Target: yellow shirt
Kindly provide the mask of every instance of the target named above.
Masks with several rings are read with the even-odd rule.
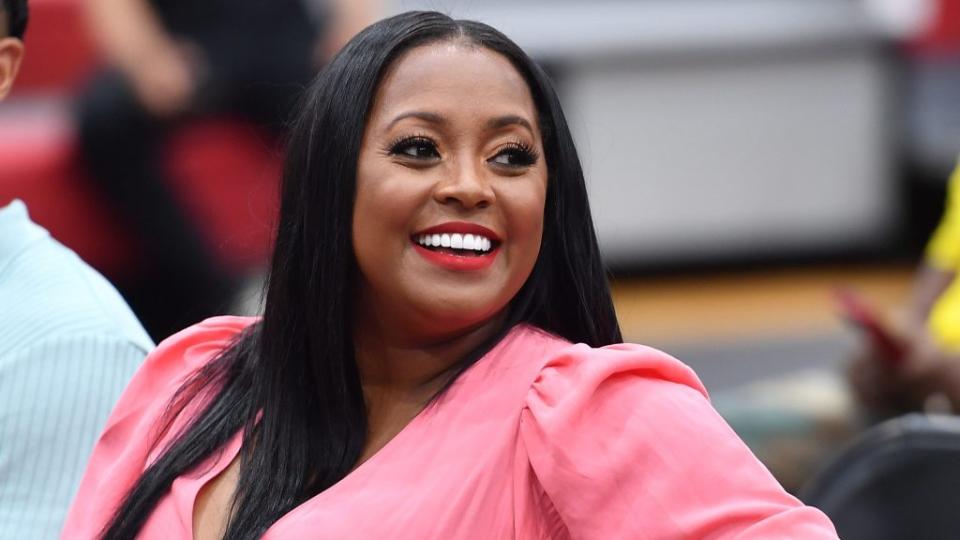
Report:
[[[926,249],[926,262],[935,268],[952,273],[960,273],[960,165],[957,166],[949,180],[947,200],[944,214]],[[954,279],[945,292],[938,298],[931,311],[928,321],[929,328],[935,339],[945,348],[952,351],[960,351],[960,279]]]

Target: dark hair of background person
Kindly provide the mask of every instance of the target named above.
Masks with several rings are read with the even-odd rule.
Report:
[[[2,8],[3,10],[2,16],[6,18],[8,35],[22,40],[24,36],[28,19],[28,11],[27,0],[3,0]]]
[[[168,408],[166,429],[189,401],[202,398],[209,402],[136,482],[103,532],[103,539],[133,539],[175,478],[193,468],[227,442],[240,429],[244,429],[239,478],[225,539],[257,539],[284,514],[344,478],[357,462],[365,445],[367,419],[359,372],[354,358],[352,300],[358,272],[351,237],[357,165],[367,114],[384,71],[401,54],[417,46],[448,40],[490,49],[508,58],[528,83],[538,113],[549,174],[542,246],[531,275],[509,306],[505,324],[500,331],[450,369],[447,385],[497,344],[514,325],[526,322],[575,342],[601,346],[622,341],[592,222],[581,165],[554,88],[542,70],[511,40],[487,25],[431,12],[410,12],[380,21],[355,36],[310,85],[291,129],[284,174],[279,225],[266,293],[264,316],[180,389]]]

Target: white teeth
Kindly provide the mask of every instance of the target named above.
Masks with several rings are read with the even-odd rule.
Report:
[[[417,243],[424,246],[431,247],[441,247],[474,251],[482,253],[492,250],[492,241],[489,239],[480,235],[451,233],[445,234],[429,234],[419,235],[416,239]]]

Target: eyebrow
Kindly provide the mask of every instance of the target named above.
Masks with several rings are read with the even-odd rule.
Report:
[[[440,124],[446,123],[446,119],[441,115],[436,113],[421,111],[410,111],[402,113],[393,119],[388,125],[388,129],[392,127],[403,119],[410,118],[417,118],[431,123]]]
[[[529,121],[521,116],[513,115],[505,115],[490,119],[485,126],[492,131],[513,125],[517,125],[527,128],[531,133],[535,133],[533,127]],[[409,111],[400,114],[391,121],[387,127],[389,129],[402,120],[408,118],[417,118],[430,123],[439,124],[444,124],[448,121],[443,115],[436,113],[424,111]]]
[[[518,125],[524,127],[532,133],[535,131],[529,121],[522,117],[514,115],[506,115],[500,117],[494,118],[488,121],[487,126],[489,129],[494,130],[499,129],[513,125]]]

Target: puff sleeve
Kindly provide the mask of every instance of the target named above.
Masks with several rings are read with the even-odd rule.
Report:
[[[581,344],[570,347],[548,361],[529,389],[521,415],[520,435],[534,475],[552,506],[549,510],[573,539],[581,539],[797,539],[837,539],[830,520],[817,509],[806,506],[788,495],[709,404],[705,390],[691,369],[663,353],[646,347],[622,344],[596,349]]]

